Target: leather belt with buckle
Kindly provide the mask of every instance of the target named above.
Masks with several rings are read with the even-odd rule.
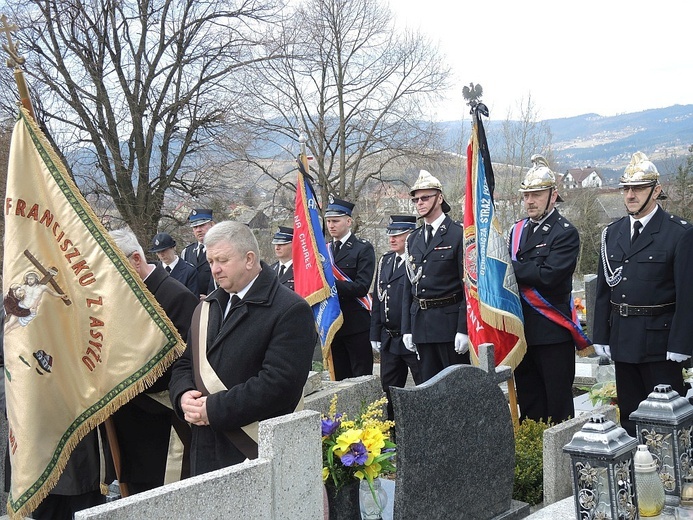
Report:
[[[415,297],[413,298],[419,305],[422,310],[424,310],[443,307],[457,303],[462,300],[461,294],[454,294],[454,295],[442,298],[422,299]]]
[[[395,330],[387,329],[388,328],[385,329],[387,333],[391,338],[395,338],[401,336],[401,331],[399,330]]]
[[[675,302],[660,305],[646,306],[637,306],[624,303],[618,304],[611,301],[612,310],[616,312],[622,317],[633,316],[654,316],[666,313],[673,312],[675,308]]]

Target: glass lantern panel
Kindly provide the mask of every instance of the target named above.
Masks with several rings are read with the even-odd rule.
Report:
[[[641,429],[641,435],[645,442],[657,465],[657,470],[664,485],[666,492],[670,493],[676,490],[674,447],[673,444],[672,432],[668,430],[660,430],[654,425],[644,425]]]

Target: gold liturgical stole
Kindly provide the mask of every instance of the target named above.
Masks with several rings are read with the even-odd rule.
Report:
[[[6,195],[4,203],[5,232],[4,243],[3,295],[7,315],[4,325],[5,370],[12,479],[7,509],[13,517],[28,516],[55,485],[74,447],[82,437],[130,399],[153,383],[182,352],[185,346],[173,325],[108,234],[67,174],[63,165],[27,112],[22,110],[12,135]]]

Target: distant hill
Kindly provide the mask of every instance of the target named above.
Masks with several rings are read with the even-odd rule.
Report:
[[[545,120],[551,129],[553,150],[557,160],[563,169],[592,166],[600,169],[607,178],[620,174],[629,161],[633,152],[642,151],[659,166],[661,162],[689,154],[687,150],[693,142],[693,105],[675,105],[670,107],[606,117],[595,114],[588,114],[567,118]],[[468,136],[469,121],[443,122],[450,144],[454,143],[459,137],[462,124]],[[498,135],[503,121],[491,120],[488,124],[488,133]],[[492,156],[495,143],[490,143]]]

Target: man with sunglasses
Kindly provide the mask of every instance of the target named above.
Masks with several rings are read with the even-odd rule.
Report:
[[[424,224],[411,233],[407,239],[405,252],[406,278],[403,298],[402,319],[402,341],[407,349],[418,353],[420,360],[421,380],[426,381],[448,366],[455,364],[469,364],[469,345],[467,333],[466,304],[463,285],[464,266],[463,232],[462,226],[447,215],[451,208],[444,198],[441,183],[427,171],[421,169],[419,177],[410,192],[418,214]]]
[[[693,352],[693,322],[691,311],[693,307],[693,277],[690,266],[693,261],[693,227],[687,222],[663,210],[656,201],[663,198],[657,168],[642,152],[636,152],[620,180],[627,215],[612,223],[603,231],[598,277],[593,338],[597,352],[611,357],[615,363],[616,382],[621,424],[632,437],[636,434],[635,423],[628,417],[658,384],[666,384],[685,397],[681,365]]]

